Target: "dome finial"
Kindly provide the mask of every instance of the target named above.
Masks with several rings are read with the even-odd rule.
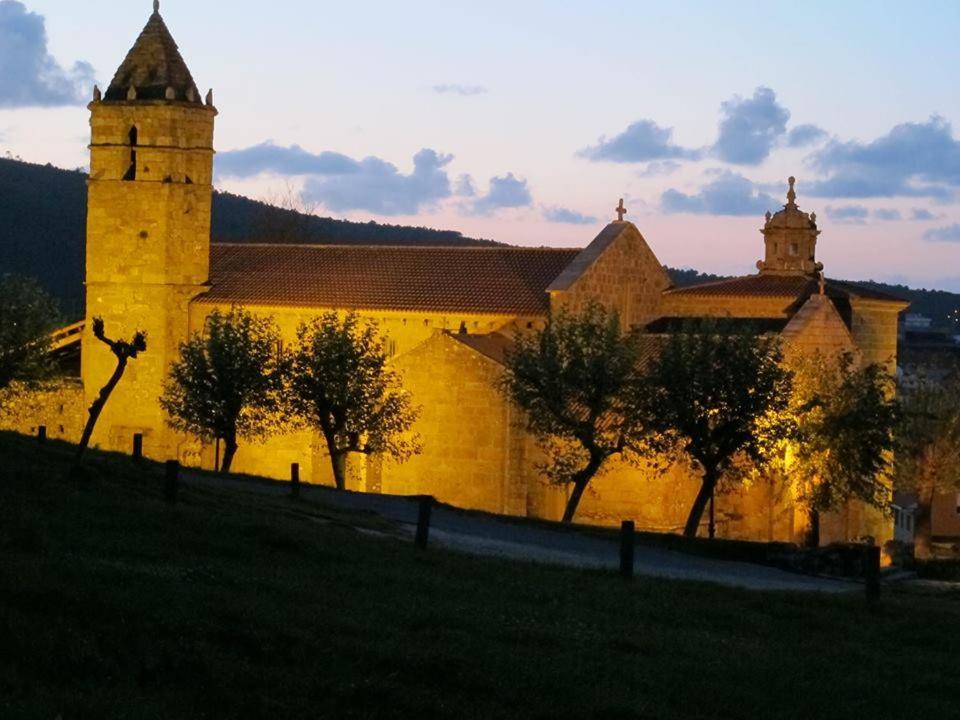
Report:
[[[153,9],[154,13],[159,13],[160,7],[160,1],[158,0],[154,0],[153,5]]]
[[[794,185],[795,187],[796,180],[794,176],[788,177],[789,189],[787,194],[788,206],[795,206],[796,194]]]

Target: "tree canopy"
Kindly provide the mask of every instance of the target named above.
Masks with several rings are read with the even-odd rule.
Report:
[[[915,529],[915,547],[918,557],[930,556],[932,535],[931,514],[934,497],[939,493],[960,491],[960,383],[960,368],[956,368],[943,380],[924,379],[912,388],[904,388],[902,395],[903,417],[899,427],[894,467],[895,487],[899,490],[915,494],[918,502]]]
[[[287,402],[294,413],[310,426],[320,431],[326,442],[336,486],[342,489],[346,486],[346,459],[352,453],[384,455],[400,462],[420,451],[419,438],[409,432],[419,413],[402,387],[400,375],[388,366],[383,339],[375,322],[362,320],[353,312],[341,316],[335,312],[329,312],[300,325],[297,332],[298,342],[292,353]]]
[[[852,354],[826,355],[817,353],[793,359],[791,366],[795,374],[791,406],[796,428],[786,469],[800,491],[800,498],[810,513],[811,545],[819,545],[819,519],[821,513],[838,508],[855,499],[877,508],[887,509],[890,501],[890,486],[887,476],[891,463],[899,412],[891,379],[883,367],[876,364],[858,365]]]
[[[562,519],[571,523],[586,488],[611,456],[626,454],[630,458],[645,455],[649,424],[648,409],[643,402],[642,358],[643,336],[635,332],[624,332],[617,314],[593,302],[580,315],[561,312],[552,318],[542,331],[519,337],[507,358],[502,388],[510,399],[526,412],[529,428],[549,458],[542,469],[552,482],[571,485],[572,490]]]
[[[228,312],[214,311],[208,316],[203,334],[196,333],[179,347],[179,358],[172,364],[160,401],[168,416],[168,424],[175,429],[189,433],[205,441],[221,440],[224,444],[224,455],[220,470],[225,473],[229,471],[240,440],[259,440],[280,428],[280,393],[283,381],[284,362],[281,356],[280,334],[273,319],[257,316],[237,306]]]
[[[706,508],[723,474],[739,456],[755,463],[762,463],[770,447],[789,434],[791,426],[785,414],[790,398],[791,376],[781,365],[782,355],[776,339],[715,322],[691,323],[669,337],[650,365],[648,373],[650,418],[657,435],[658,448],[669,456],[690,460],[702,472],[702,484],[689,513],[684,532],[688,537],[696,535]],[[710,533],[715,531],[711,516]]]
[[[43,378],[49,371],[50,334],[57,326],[59,319],[57,304],[33,279],[4,274],[0,279],[0,391],[16,381],[32,382]]]

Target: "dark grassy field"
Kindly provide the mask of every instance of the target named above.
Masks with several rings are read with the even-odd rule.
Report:
[[[767,594],[638,578],[630,584],[613,575],[528,566],[413,549],[409,541],[371,536],[351,526],[378,527],[372,518],[345,515],[317,505],[226,491],[181,490],[181,503],[172,508],[162,503],[160,467],[137,468],[125,458],[91,454],[87,480],[65,480],[69,449],[0,434],[0,718],[392,718],[861,718],[957,718],[960,705],[960,597],[888,592],[877,613],[866,612],[862,598]]]

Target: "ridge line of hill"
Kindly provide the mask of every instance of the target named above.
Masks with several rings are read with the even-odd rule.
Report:
[[[81,170],[69,170],[9,158],[0,158],[0,273],[12,273],[36,277],[60,302],[65,314],[76,315],[82,312],[85,253],[86,195],[86,174]],[[214,191],[211,236],[214,242],[233,243],[342,244],[469,247],[494,247],[507,245],[490,240],[467,237],[458,231],[334,219],[300,212],[225,192]],[[903,297],[913,303],[910,311],[930,316],[937,327],[950,327],[960,315],[960,294],[937,290],[916,289],[872,281],[847,281],[863,287]],[[667,268],[677,287],[730,278],[694,270]]]

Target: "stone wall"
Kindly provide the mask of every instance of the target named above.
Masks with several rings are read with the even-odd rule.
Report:
[[[363,310],[359,313],[361,317],[376,322],[385,336],[386,350],[396,360],[398,369],[410,367],[410,363],[403,364],[403,357],[431,338],[446,331],[458,332],[462,324],[471,332],[483,333],[500,332],[509,335],[544,326],[545,318],[469,314],[429,313]],[[234,463],[234,471],[282,479],[289,478],[290,463],[299,462],[303,481],[333,486],[332,468],[323,438],[311,430],[301,429],[274,436],[261,443],[241,442]],[[247,307],[251,312],[274,319],[279,328],[284,346],[289,347],[295,343],[297,329],[300,324],[324,313],[323,308],[262,307]],[[348,488],[359,490],[388,487],[394,466],[387,461],[380,465],[361,456],[353,456],[348,466]],[[211,445],[204,446],[197,452],[181,438],[181,461],[208,468],[214,468],[215,453]],[[216,308],[223,312],[229,311],[229,307],[194,302],[190,306],[190,332],[201,332],[208,314]],[[426,402],[417,399],[415,394],[415,403],[427,406]]]
[[[60,380],[32,388],[21,384],[16,384],[0,392],[0,430],[6,430],[28,435],[36,435],[40,426],[46,426],[48,438],[74,443],[79,441],[87,415],[82,386],[77,380]]]
[[[900,307],[887,303],[880,303],[854,299],[852,303],[852,324],[851,331],[854,339],[862,354],[864,362],[881,364],[887,368],[891,374],[895,372],[897,359],[897,325]]]
[[[511,406],[495,386],[502,373],[502,366],[463,345],[454,338],[441,334],[434,337],[398,360],[395,367],[404,374],[404,383],[422,413],[414,428],[422,441],[423,453],[402,464],[384,462],[381,491],[393,494],[430,494],[445,502],[465,507],[516,515],[526,515],[526,490],[522,482],[522,463],[514,456],[513,434],[524,430],[516,427]]]
[[[958,509],[960,505],[960,492],[938,493],[934,498],[932,505],[932,536],[953,539],[960,538],[960,513]]]
[[[662,297],[661,314],[666,317],[788,318],[795,309],[796,298],[760,297],[737,297],[713,295],[693,295],[688,293],[678,294],[667,293]]]
[[[645,324],[659,316],[662,292],[670,286],[670,278],[635,226],[629,222],[610,224],[550,289],[552,313],[562,309],[574,313],[581,312],[590,301],[598,301],[607,308],[617,310],[624,328]]]

